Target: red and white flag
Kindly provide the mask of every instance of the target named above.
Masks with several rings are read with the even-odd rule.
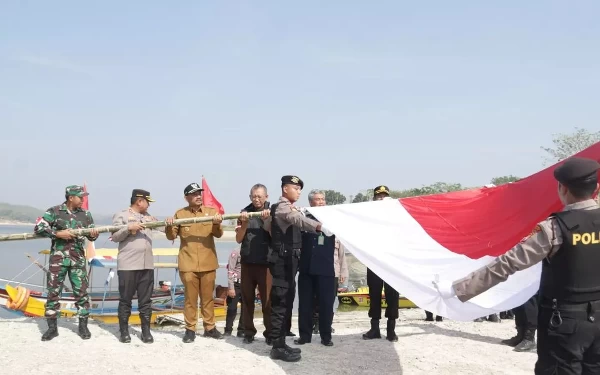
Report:
[[[539,290],[541,263],[516,273],[503,282],[465,303],[461,302],[455,297],[443,299],[433,284],[438,274],[440,281],[451,282],[466,276],[508,251],[532,231],[536,224],[563,207],[557,195],[557,185],[552,172],[561,162],[517,182],[495,187],[417,197],[309,208],[310,212],[330,231],[334,233],[353,255],[400,293],[421,308],[454,320],[467,321],[520,306]],[[600,142],[576,155],[600,161]]]
[[[218,210],[219,214],[224,214],[224,209],[220,202],[218,201],[212,193],[203,175],[202,178],[202,187],[203,191],[202,196],[203,205],[205,206],[214,208]]]

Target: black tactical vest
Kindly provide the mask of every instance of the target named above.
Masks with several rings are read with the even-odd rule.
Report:
[[[271,230],[271,244],[273,252],[278,252],[280,256],[292,256],[293,250],[301,249],[302,242],[301,229],[291,224],[284,233],[282,229],[278,224],[275,215],[277,207],[280,203],[279,202],[271,206],[271,215],[272,219]]]
[[[563,240],[563,244],[551,258],[546,258],[543,262],[540,289],[541,295],[547,298],[566,302],[579,303],[600,300],[600,208],[591,210],[575,210],[560,212],[553,215],[561,229]]]
[[[271,239],[269,233],[262,228],[263,222],[262,218],[258,217],[250,217],[248,223],[245,236],[242,241],[240,249],[241,263],[246,264],[267,264],[267,258]],[[256,212],[255,208],[251,203],[241,211]],[[264,205],[268,208],[268,202]]]

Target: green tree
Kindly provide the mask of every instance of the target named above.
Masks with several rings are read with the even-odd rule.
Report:
[[[546,158],[545,164],[558,162],[571,156],[600,141],[600,131],[594,132],[593,133],[581,128],[576,127],[574,132],[570,134],[566,134],[562,133],[554,135],[553,141],[554,147],[541,147],[541,149],[547,152],[551,156]]]
[[[512,175],[507,175],[509,176],[501,176],[492,178],[491,183],[497,186],[512,182],[516,182],[516,181],[520,180],[520,178]]]
[[[327,205],[333,205],[342,204],[346,202],[347,198],[341,193],[337,191],[331,190],[324,190],[325,198]]]
[[[356,203],[370,201],[373,199],[373,189],[368,189],[360,192],[356,195],[354,197],[351,202]]]

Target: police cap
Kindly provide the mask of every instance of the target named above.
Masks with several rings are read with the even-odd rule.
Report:
[[[291,184],[300,186],[301,189],[303,189],[304,185],[303,181],[298,177],[293,175],[286,175],[281,178],[282,186],[282,187],[287,184]]]
[[[567,187],[577,185],[582,183],[597,182],[597,172],[600,168],[600,164],[596,160],[585,158],[573,157],[568,159],[561,165],[554,170],[554,176],[556,180]]]
[[[132,192],[132,198],[143,198],[149,202],[154,202],[156,201],[152,199],[150,195],[150,192],[147,191],[142,189],[133,189]]]
[[[374,190],[373,194],[375,195],[383,193],[387,195],[390,195],[390,191],[388,187],[385,185],[379,185],[374,188]]]

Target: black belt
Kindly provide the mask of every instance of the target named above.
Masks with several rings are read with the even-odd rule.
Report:
[[[568,314],[570,312],[576,312],[585,313],[588,321],[593,322],[595,321],[595,314],[597,310],[600,310],[600,300],[584,302],[559,302],[555,299],[550,300],[544,297],[540,303],[540,308],[553,310],[552,311],[549,324],[552,327],[556,328],[562,325],[562,320],[561,311]]]

